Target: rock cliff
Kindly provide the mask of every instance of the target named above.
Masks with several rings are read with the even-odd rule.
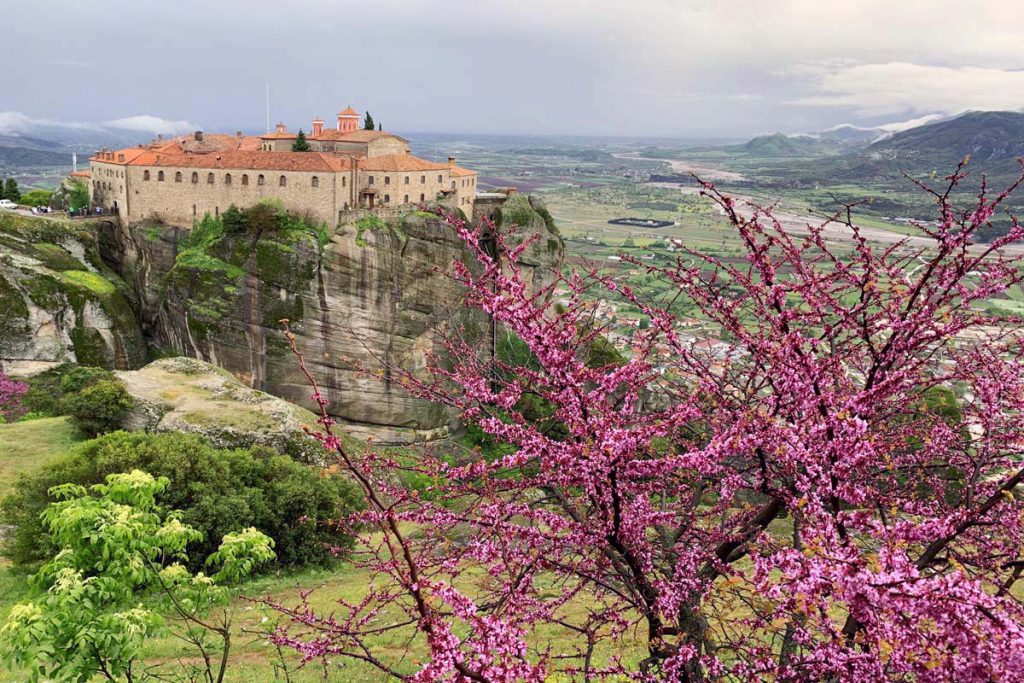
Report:
[[[453,419],[442,407],[413,398],[392,378],[388,368],[398,366],[414,371],[423,369],[439,325],[458,323],[470,334],[487,335],[486,321],[460,307],[461,291],[444,275],[454,260],[468,257],[456,233],[435,215],[417,210],[386,215],[353,215],[350,222],[332,231],[278,223],[253,215],[244,229],[209,238],[202,231],[158,225],[109,226],[116,232],[104,234],[105,251],[139,298],[139,318],[146,336],[164,351],[201,359],[230,371],[247,385],[311,408],[310,389],[286,343],[279,321],[289,319],[299,348],[329,401],[332,414],[348,423],[349,431],[369,433],[386,444],[443,436]],[[500,217],[524,226],[524,233],[537,232],[541,237],[522,259],[540,284],[561,259],[562,243],[543,207],[525,197],[516,197]],[[380,370],[379,376],[368,376],[358,369]]]
[[[0,211],[0,364],[7,370],[28,372],[62,362],[68,362],[122,369],[139,366],[145,360],[145,344],[133,312],[130,288],[101,258],[95,231],[90,223],[72,223],[27,217]]]
[[[456,233],[435,215],[419,210],[357,215],[331,232],[269,206],[244,211],[244,226],[238,222],[238,212],[188,228],[154,223],[123,226],[112,220],[69,222],[5,214],[0,217],[0,367],[25,371],[65,361],[122,369],[139,368],[151,356],[188,356],[222,367],[248,386],[312,409],[309,388],[278,321],[289,319],[299,348],[330,403],[329,410],[355,434],[366,433],[387,444],[440,437],[453,425],[452,416],[438,405],[412,398],[392,377],[388,367],[422,371],[441,325],[459,325],[462,332],[485,341],[490,329],[481,315],[463,308],[459,289],[445,274],[454,260],[469,257]],[[540,236],[521,259],[540,286],[562,259],[562,242],[544,206],[528,197],[515,195],[482,206],[500,222],[523,226],[521,233]]]

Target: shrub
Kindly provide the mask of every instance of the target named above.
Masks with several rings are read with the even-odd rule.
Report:
[[[39,517],[49,501],[46,492],[53,486],[65,483],[88,485],[102,482],[109,474],[137,469],[168,478],[170,485],[160,496],[160,504],[182,511],[182,521],[203,532],[205,539],[192,546],[192,565],[197,568],[216,547],[217,538],[254,526],[274,539],[280,566],[327,565],[333,560],[332,547],[344,551],[352,547],[352,535],[333,523],[361,507],[361,498],[351,481],[340,476],[321,476],[319,472],[263,446],[246,449],[217,449],[201,436],[180,433],[160,434],[115,432],[77,446],[65,458],[21,480],[16,491],[0,505],[0,519],[13,526],[2,552],[18,566],[32,566],[50,555]]]
[[[112,680],[187,680],[178,676],[153,674],[152,666],[139,678],[132,670],[142,657],[146,640],[170,631],[179,639],[196,647],[206,666],[177,664],[187,671],[188,680],[222,681],[229,657],[231,614],[226,608],[218,621],[206,615],[214,605],[226,606],[231,595],[221,584],[236,582],[248,576],[255,567],[274,558],[271,540],[253,528],[225,536],[219,550],[210,556],[211,575],[193,575],[181,565],[188,547],[202,535],[180,521],[176,512],[165,513],[154,502],[169,482],[138,470],[107,476],[106,483],[87,488],[68,483],[50,490],[55,499],[42,514],[49,537],[58,550],[31,580],[36,592],[34,599],[13,606],[0,632],[6,645],[2,657],[11,668],[27,669],[27,680],[87,681],[101,678]],[[216,665],[206,650],[216,636],[224,655]]]
[[[63,402],[66,395],[79,391],[89,385],[104,379],[114,380],[114,375],[109,371],[98,367],[80,366],[73,363],[64,363],[25,380],[29,387],[24,397],[23,405],[29,412],[47,416],[55,416],[67,414]]]
[[[11,379],[0,371],[0,422],[6,422],[13,421],[26,412],[23,402],[23,398],[28,389],[28,384]]]
[[[97,436],[117,429],[133,405],[133,399],[121,383],[115,380],[104,379],[89,385],[69,397],[63,402],[68,414],[72,416],[81,430],[88,435]]]

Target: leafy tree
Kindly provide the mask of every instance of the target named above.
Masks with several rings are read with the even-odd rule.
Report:
[[[367,111],[364,118],[364,130],[374,130],[375,128],[374,120],[371,114]]]
[[[7,666],[24,669],[29,681],[85,681],[100,677],[110,681],[131,681],[160,677],[139,671],[139,660],[146,640],[171,630],[202,654],[206,670],[184,672],[183,679],[223,682],[230,649],[231,611],[223,609],[218,620],[207,618],[210,608],[226,605],[230,596],[224,585],[240,581],[259,565],[273,559],[272,540],[252,528],[225,536],[218,550],[207,559],[213,575],[190,573],[183,564],[188,546],[203,535],[182,522],[178,513],[163,514],[155,502],[169,481],[137,470],[108,476],[105,482],[88,488],[72,484],[55,487],[51,492],[56,501],[43,512],[44,524],[58,551],[30,580],[38,596],[13,607],[0,630]],[[221,659],[215,664],[208,655],[211,638],[220,639]],[[171,613],[180,624],[170,627],[163,614]]]
[[[91,436],[103,434],[119,428],[123,419],[135,404],[131,396],[119,381],[106,379],[88,386],[67,398],[64,403],[65,409],[82,431]]]
[[[3,547],[4,554],[19,567],[32,567],[49,556],[53,549],[47,546],[39,516],[48,503],[47,490],[67,482],[85,486],[101,483],[109,474],[139,469],[170,480],[170,486],[160,493],[160,504],[181,511],[181,520],[205,535],[191,546],[189,567],[197,570],[216,549],[217,538],[254,526],[275,540],[278,565],[293,567],[331,564],[353,546],[353,530],[335,523],[363,506],[358,489],[345,476],[330,476],[267,448],[232,449],[216,448],[199,435],[175,433],[114,432],[76,446],[67,456],[20,480],[14,492],[1,504],[2,520],[12,527]]]
[[[557,273],[548,285],[538,285],[515,234],[447,217],[476,262],[456,260],[450,270],[470,306],[486,312],[526,346],[522,368],[495,362],[474,341],[453,331],[440,342],[448,362],[435,355],[426,374],[388,368],[415,396],[443,403],[507,450],[491,459],[470,454],[459,467],[425,450],[416,471],[437,482],[430,500],[394,484],[393,460],[371,449],[348,450],[323,410],[321,440],[363,489],[369,506],[358,518],[377,532],[361,561],[373,586],[364,601],[314,617],[305,601],[291,635],[276,639],[298,649],[368,660],[386,673],[418,680],[539,681],[567,678],[686,682],[717,680],[826,681],[1019,681],[1024,665],[1024,500],[1023,495],[1024,375],[1018,319],[985,312],[983,302],[1024,281],[1024,253],[1009,248],[1024,240],[1024,226],[1013,220],[1003,236],[978,247],[974,235],[1004,208],[1008,194],[981,190],[967,207],[950,200],[965,175],[960,167],[941,188],[925,188],[938,205],[938,219],[911,242],[881,249],[867,243],[842,212],[833,218],[853,239],[853,249],[834,247],[821,226],[795,236],[766,209],[741,212],[737,201],[703,184],[743,242],[744,258],[726,261],[698,250],[657,265],[629,258],[664,285],[651,299],[593,269]],[[620,362],[595,365],[581,351],[595,335],[593,302],[598,296],[642,312],[650,327],[633,335],[631,354]],[[380,648],[382,610],[401,628],[416,629],[428,653],[414,674]],[[707,345],[679,332],[681,301],[700,314],[718,338]],[[596,662],[595,648],[619,652],[642,640],[644,656]],[[529,418],[522,398],[531,397],[554,411],[545,422]],[[497,257],[481,243],[484,229],[495,235]],[[312,375],[306,374],[318,404],[327,406]],[[565,309],[548,305],[556,291]]]
[[[90,204],[89,189],[87,185],[84,181],[77,179],[73,181],[69,194],[69,208],[76,212],[84,208],[88,208]]]
[[[21,198],[21,203],[30,206],[49,206],[53,193],[52,191],[37,189],[33,189],[25,193]]]
[[[14,202],[19,202],[21,198],[21,194],[16,180],[14,177],[10,177],[5,181],[4,188],[3,197]]]
[[[301,128],[298,133],[295,141],[292,146],[292,151],[301,152],[306,152],[311,150],[305,135]]]
[[[244,234],[248,228],[248,220],[247,215],[232,204],[221,216],[221,220],[223,224],[224,230],[227,234],[235,235]]]

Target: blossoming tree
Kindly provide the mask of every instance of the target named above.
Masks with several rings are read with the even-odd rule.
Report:
[[[705,184],[702,192],[719,204],[744,245],[744,257],[730,260],[683,248],[669,259],[632,264],[670,285],[671,297],[656,301],[594,270],[556,276],[551,286],[533,292],[516,263],[528,240],[447,217],[474,255],[474,264],[454,263],[451,276],[465,287],[468,306],[482,310],[529,349],[529,363],[514,363],[479,352],[480,341],[451,328],[427,378],[405,375],[410,391],[448,406],[504,447],[496,457],[446,457],[426,451],[412,468],[436,483],[424,493],[396,484],[395,470],[410,467],[375,449],[347,449],[324,412],[320,437],[364,489],[370,506],[355,520],[374,529],[359,560],[374,575],[366,598],[323,615],[307,605],[277,607],[292,618],[273,638],[310,658],[352,656],[399,678],[417,681],[543,681],[559,671],[578,681],[619,676],[615,680],[948,681],[1024,680],[1024,612],[1018,580],[1024,570],[1024,509],[1019,490],[1024,474],[1024,381],[1019,320],[990,314],[985,303],[1021,281],[1019,241],[1024,231],[1013,217],[998,215],[1008,195],[982,189],[968,210],[957,210],[951,197],[966,175],[961,167],[939,191],[922,186],[937,202],[938,222],[918,225],[921,237],[890,245],[871,244],[854,225],[849,209],[796,235],[764,208],[748,207]],[[649,324],[636,330],[629,356],[601,363],[588,350],[602,335],[590,303],[597,293],[638,306]],[[391,631],[415,633],[428,655],[418,664],[388,658],[373,645]],[[723,343],[709,350],[683,333],[678,312],[682,302],[697,309]],[[999,219],[1004,235],[983,245],[975,234]],[[551,306],[556,288],[567,301]],[[836,226],[848,235],[832,242]]]

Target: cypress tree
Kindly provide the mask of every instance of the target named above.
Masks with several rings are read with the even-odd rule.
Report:
[[[302,129],[300,129],[296,139],[292,146],[292,151],[301,152],[311,151],[308,143],[305,135]]]
[[[4,188],[3,197],[12,201],[17,202],[21,199],[21,195],[16,179],[12,177],[7,179]]]
[[[371,114],[367,111],[365,115],[364,124],[364,130],[374,130],[375,126],[373,118]]]

